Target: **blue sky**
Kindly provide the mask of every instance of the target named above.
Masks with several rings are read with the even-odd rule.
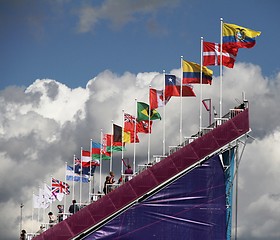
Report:
[[[85,86],[88,81],[106,69],[118,74],[122,74],[127,71],[132,73],[168,70],[179,68],[181,54],[188,61],[200,62],[200,37],[204,37],[205,41],[218,42],[220,38],[220,16],[225,22],[233,23],[256,30],[262,31],[261,36],[257,38],[257,45],[252,49],[240,49],[237,61],[251,62],[261,66],[264,75],[273,75],[279,70],[278,59],[279,48],[276,48],[280,33],[275,29],[280,19],[278,12],[280,5],[278,0],[260,1],[175,1],[34,1],[30,0],[22,1],[1,1],[0,16],[0,28],[1,32],[0,45],[1,58],[0,63],[0,90],[10,85],[27,86],[37,79],[48,78],[54,79],[63,83],[70,87]],[[107,12],[106,5],[111,7]],[[110,6],[114,4],[119,7]]]
[[[28,231],[32,231],[32,227],[39,228],[38,222],[31,220],[32,204],[31,196],[51,175],[59,179],[65,176],[65,161],[72,162],[74,153],[78,157],[82,146],[86,150],[91,138],[98,143],[101,129],[106,133],[111,132],[112,122],[122,124],[122,110],[133,115],[135,111],[135,97],[139,101],[147,102],[149,84],[158,89],[162,88],[163,70],[176,75],[180,75],[180,55],[186,60],[200,63],[200,38],[210,42],[220,42],[220,17],[226,22],[235,24],[263,32],[256,39],[257,45],[250,49],[240,49],[233,69],[223,68],[223,108],[224,113],[237,104],[236,99],[242,100],[242,92],[246,93],[249,104],[251,134],[256,140],[247,144],[239,172],[239,193],[238,240],[257,240],[261,239],[272,240],[280,239],[280,192],[279,187],[280,163],[279,159],[280,151],[280,107],[280,68],[278,63],[280,34],[277,28],[280,21],[280,4],[279,0],[257,1],[229,1],[215,0],[211,1],[147,0],[107,0],[101,1],[79,0],[0,0],[0,180],[0,215],[6,217],[0,220],[0,232],[3,239],[11,240],[18,238],[19,212],[20,203],[24,203],[24,226]],[[193,84],[197,98],[183,98],[183,136],[190,136],[199,131],[199,85]],[[177,145],[179,140],[179,98],[172,98],[166,106],[165,147]],[[211,99],[217,110],[219,105],[219,67],[208,67],[214,70],[213,83],[203,87],[203,97]],[[162,154],[163,121],[155,121],[153,125],[150,154]],[[135,167],[147,162],[148,137],[143,133],[137,146]],[[109,168],[105,162],[102,173],[97,175],[94,182],[96,190],[102,185]],[[116,154],[112,162],[116,178],[120,176],[121,156]],[[202,125],[208,127],[208,111],[202,110]],[[133,159],[133,144],[127,146],[125,157]],[[163,115],[163,109],[159,108],[159,113]],[[84,192],[84,199],[89,196]]]

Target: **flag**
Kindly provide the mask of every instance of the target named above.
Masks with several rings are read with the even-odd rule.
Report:
[[[180,79],[179,79],[174,75],[165,75],[165,94],[166,98],[170,98],[172,96],[180,96],[181,92],[181,84]],[[191,96],[196,96],[191,85],[187,84],[182,84],[182,97]]]
[[[90,151],[88,151],[82,150],[81,159],[82,162],[90,162],[91,160]]]
[[[90,165],[93,166],[100,166],[99,161],[96,161],[96,159],[93,159],[90,154],[90,151],[88,151],[82,150],[82,156],[81,160],[82,159],[81,163],[82,163],[83,172],[84,172],[84,168],[86,168],[90,166]],[[100,149],[99,151],[99,154],[98,155],[100,159]]]
[[[61,194],[63,197],[63,193],[65,195],[69,195],[70,193],[70,186],[66,183],[57,179],[53,178],[52,179],[52,193],[58,200],[61,199],[60,201],[62,200],[61,198]]]
[[[97,163],[95,164],[99,164],[100,156],[101,154],[102,160],[110,160],[111,158],[111,153],[107,152],[104,151],[102,147],[102,144],[98,143],[92,141],[92,160],[93,160]]]
[[[54,202],[56,199],[55,195],[52,193],[52,188],[48,185],[45,183],[44,186],[44,190],[45,198],[47,198],[49,202]]]
[[[49,207],[50,206],[50,202],[46,201],[46,199],[44,198],[42,198],[40,190],[41,191],[43,190],[39,189],[39,195],[37,195],[33,194],[33,208],[41,208],[45,209]]]
[[[98,165],[93,165],[90,167],[91,166],[87,166],[83,167],[83,170],[82,175],[84,175],[87,179],[89,175],[92,176],[93,176],[95,172],[97,166],[100,166]]]
[[[261,32],[242,27],[234,24],[224,23],[223,24],[223,44],[233,46],[239,48],[253,48],[256,43],[255,37],[260,36]]]
[[[33,194],[33,207],[36,208],[41,208],[45,209],[49,207],[51,202],[55,201],[55,197],[52,195],[51,190],[48,189],[46,184],[45,183],[43,190],[41,187],[39,190],[39,194],[37,195]]]
[[[75,158],[74,163],[74,172],[78,174],[80,174],[81,170],[81,160],[77,158]]]
[[[137,135],[137,133],[132,132],[124,131],[123,136],[123,142],[126,143],[139,143],[139,139]]]
[[[129,114],[125,113],[124,114],[124,131],[123,138],[124,136],[123,142],[128,143],[139,143],[139,139],[137,135],[137,128],[138,122],[137,122],[135,117]]]
[[[207,111],[210,111],[211,101],[211,99],[203,99],[202,102],[204,106]],[[208,101],[208,105],[207,103]]]
[[[119,143],[120,141],[123,145],[122,136],[122,127],[115,124],[113,124],[113,140],[114,144],[115,142]]]
[[[122,127],[115,124],[113,124],[113,141],[118,143],[122,142],[124,146],[125,143],[138,143],[139,141],[137,134],[136,133],[136,137],[134,140],[134,136],[133,132],[125,131],[124,130]]]
[[[151,109],[155,109],[159,107],[164,107],[162,106],[166,105],[170,98],[168,97],[164,99],[164,90],[158,90],[151,88],[150,89],[149,93],[149,97],[150,105]]]
[[[80,174],[74,172],[74,171],[72,167],[67,165],[66,172],[66,180],[69,181],[73,181],[78,182],[83,181],[81,182],[87,183],[88,181],[88,175],[83,174],[81,177]],[[84,171],[83,172],[84,174]]]
[[[137,133],[137,122],[135,117],[129,114],[125,113],[124,114],[124,131],[128,132],[132,132],[136,131]]]
[[[216,43],[207,42],[203,42],[203,65],[205,66],[212,65],[216,65],[214,66],[220,65],[220,53],[221,47],[220,49],[220,44]],[[238,48],[225,45],[222,45],[222,65],[227,66],[225,67],[233,68],[238,51]]]
[[[33,194],[33,208],[41,208],[40,200],[38,195]]]
[[[183,73],[183,84],[190,83],[200,83],[200,76],[201,66],[198,64],[193,62],[189,62],[185,60],[184,59],[182,63]],[[204,66],[202,66],[202,84],[211,84],[213,71]]]
[[[150,120],[154,120],[159,119],[161,120],[161,117],[159,113],[154,109],[150,109],[148,104],[141,102],[137,102],[137,118],[139,121],[144,120],[149,120],[149,113],[150,115]]]
[[[149,129],[149,122],[148,120],[144,120],[140,121],[135,117],[129,114],[125,113],[124,114],[124,131],[129,132],[134,132],[134,128],[136,127],[136,134],[137,133],[147,133],[151,132],[152,121],[150,121],[150,132]],[[136,124],[136,126],[134,125]]]
[[[113,152],[122,151],[122,143],[120,142],[114,142],[113,139],[113,135],[111,134],[104,134],[103,139],[103,146],[106,150],[108,152]]]
[[[140,120],[140,122],[137,118],[138,125],[137,123],[137,132],[140,133],[151,133],[152,125],[153,121],[150,121],[150,124],[148,120]]]

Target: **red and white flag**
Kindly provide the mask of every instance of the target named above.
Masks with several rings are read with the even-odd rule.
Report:
[[[151,109],[155,109],[159,107],[164,107],[162,106],[166,105],[170,98],[171,97],[166,97],[168,98],[164,99],[164,91],[162,90],[158,90],[151,88],[150,89],[150,97],[149,95],[150,101],[150,107]]]
[[[221,52],[220,44],[216,43],[207,42],[203,42],[203,64],[204,66],[215,65],[215,66],[220,65],[220,50]],[[236,58],[238,52],[238,48],[234,48],[224,45],[222,47],[222,65],[227,67],[229,68],[233,68]]]
[[[90,162],[91,160],[90,151],[88,151],[82,150],[82,154],[81,158],[82,162]]]

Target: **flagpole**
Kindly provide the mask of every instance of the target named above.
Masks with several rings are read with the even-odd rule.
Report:
[[[222,65],[223,67],[222,58],[222,51],[223,45],[222,47],[223,39],[223,18],[220,18],[220,24],[221,28],[220,33],[220,118],[222,118],[222,81],[223,69]]]
[[[67,183],[66,182],[67,178],[66,180],[67,170],[67,162],[65,162],[65,179],[64,177],[65,183],[65,191],[64,196],[65,194],[64,199],[64,205],[63,209],[65,209],[66,205],[66,195],[67,197],[66,192],[66,185]]]
[[[92,185],[91,186],[91,181],[92,175],[91,177],[92,165],[92,139],[90,139],[90,164],[89,179],[89,192],[88,201],[90,204],[90,200],[91,192],[93,193],[95,192],[91,191]],[[80,181],[82,180],[81,178]]]
[[[44,202],[46,201],[45,192],[45,185],[46,181],[44,181],[42,189],[42,193],[44,194]],[[45,206],[44,204],[43,212],[43,220],[45,223]],[[43,203],[45,204],[47,203]]]
[[[113,148],[113,136],[114,138],[113,131],[113,120],[110,122],[112,122],[111,133],[112,131],[111,140],[111,145],[110,143],[111,147],[110,145],[111,150],[111,154],[110,165],[110,171],[112,171],[113,156],[113,150],[112,152]]]
[[[80,193],[79,200],[80,198],[79,202],[81,203],[82,199],[82,180],[81,182],[82,177],[83,165],[83,159],[82,155],[83,147],[81,147],[80,157],[81,161],[81,165],[80,176],[80,183],[79,181],[80,185],[79,183],[80,187]]]
[[[32,222],[31,229],[33,234],[34,230],[34,192],[33,190],[32,199],[32,213],[31,220],[32,218]]]
[[[149,116],[148,121],[149,119],[148,125],[149,129],[148,132],[149,130],[148,143],[148,165],[150,162],[150,140],[151,136],[149,135],[151,135],[150,126],[151,116],[150,118],[151,114],[150,99],[150,94],[148,94],[149,98],[149,109],[148,107],[149,111],[148,114]],[[150,84],[149,87],[149,91],[150,93],[151,86]]]
[[[165,104],[166,106],[165,101],[166,101],[165,96],[165,76],[166,74],[164,69],[163,71],[163,154],[161,155],[165,156]]]
[[[183,120],[182,113],[183,109],[182,96],[183,75],[183,66],[182,68],[183,60],[183,56],[181,56],[181,76],[180,91],[180,130],[179,141],[179,145],[183,144],[182,143],[182,132],[183,122],[182,118]]]
[[[38,208],[38,214],[37,219],[38,217],[38,224],[40,221],[40,211],[41,205],[40,203],[40,208]],[[40,187],[38,184],[38,195],[40,198]],[[50,210],[51,212],[51,209]]]
[[[32,234],[34,231],[34,192],[33,190],[32,201]]]
[[[200,62],[200,99],[199,104],[200,108],[199,106],[200,111],[199,116],[199,130],[201,133],[202,127],[202,73],[203,57],[203,37],[201,37],[201,45]]]
[[[52,174],[50,179],[51,185],[50,184],[51,187],[51,195],[53,198],[52,187]],[[52,211],[52,202],[54,201],[51,201],[50,206],[50,211]]]
[[[122,109],[122,144],[123,146],[124,137],[124,109]],[[124,172],[123,170],[123,166],[124,154],[123,147],[122,148],[122,152],[121,167],[121,174],[125,173]]]
[[[102,150],[101,152],[102,146],[102,134],[103,130],[101,128],[100,135],[100,158],[99,163],[100,165],[99,176],[100,174],[99,179],[99,183],[100,181],[99,186],[99,190],[101,193],[102,185],[101,187],[102,181],[102,174],[101,176],[102,172]]]
[[[75,176],[75,155],[73,155],[73,173],[72,186],[73,190],[72,191],[72,200],[75,199],[75,194],[74,196],[75,192],[74,194],[75,188],[75,180],[74,182],[75,178],[74,180]]]
[[[136,128],[137,116],[136,118],[137,114],[137,98],[135,98],[135,114],[134,129],[134,148],[133,163],[133,173],[135,173],[136,167],[135,168],[136,164]]]

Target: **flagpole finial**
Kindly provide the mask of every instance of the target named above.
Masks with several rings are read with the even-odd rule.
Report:
[[[181,59],[183,59],[183,55],[181,55]]]
[[[203,37],[201,37],[201,40],[203,40]]]
[[[221,16],[220,20],[223,21],[223,18]]]

